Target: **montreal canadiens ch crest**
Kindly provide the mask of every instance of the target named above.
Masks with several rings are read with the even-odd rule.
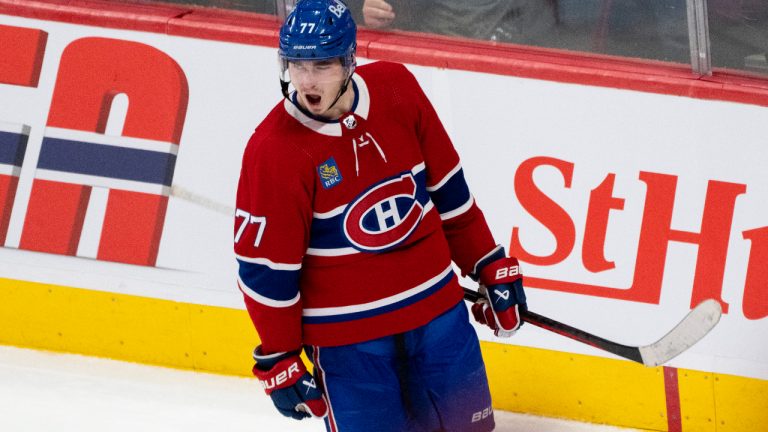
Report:
[[[351,203],[346,209],[343,220],[343,233],[356,249],[373,252],[385,250],[402,242],[417,228],[423,217],[424,207],[417,199],[417,182],[409,171],[396,177],[388,179],[370,188]]]

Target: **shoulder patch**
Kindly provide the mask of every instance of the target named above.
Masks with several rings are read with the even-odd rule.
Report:
[[[318,174],[320,178],[322,184],[325,189],[329,189],[337,185],[341,182],[343,178],[337,165],[334,158],[332,157],[317,167]]]

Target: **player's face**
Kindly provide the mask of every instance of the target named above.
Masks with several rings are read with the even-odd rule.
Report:
[[[345,107],[347,96],[352,92],[346,92],[338,102],[331,107],[346,79],[346,70],[341,63],[341,59],[332,59],[316,61],[292,61],[287,64],[291,81],[297,92],[299,104],[313,115],[331,119],[337,119],[352,107]]]

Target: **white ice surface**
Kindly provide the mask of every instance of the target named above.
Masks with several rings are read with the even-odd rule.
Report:
[[[295,421],[278,415],[256,381],[252,379],[193,372],[143,365],[98,358],[0,346],[0,431],[17,432],[36,431],[76,432],[89,431],[109,432],[130,431],[181,431],[185,432],[236,431],[262,432],[273,431],[325,431],[320,420]],[[628,431],[623,429],[496,411],[497,432],[605,432]]]

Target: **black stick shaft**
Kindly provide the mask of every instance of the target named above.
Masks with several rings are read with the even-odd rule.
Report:
[[[621,344],[605,339],[582,330],[541,315],[528,310],[519,312],[523,321],[544,329],[594,347],[642,364],[643,360],[638,347],[629,346]],[[464,299],[472,303],[477,303],[484,298],[476,291],[464,287]]]

